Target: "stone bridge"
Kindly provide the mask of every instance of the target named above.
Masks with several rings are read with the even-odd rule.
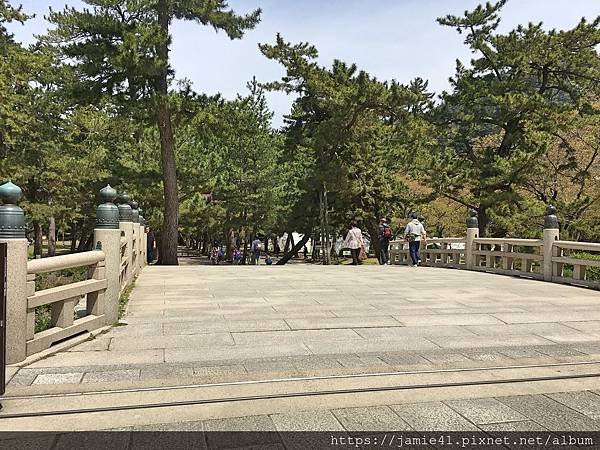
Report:
[[[296,263],[284,266],[211,266],[196,258],[184,258],[179,267],[143,266],[140,253],[135,264],[129,260],[127,227],[137,222],[120,221],[116,227],[96,230],[103,249],[78,257],[81,264],[91,266],[90,277],[95,288],[89,287],[87,316],[107,316],[111,284],[117,292],[138,274],[124,317],[114,326],[96,323],[84,333],[26,356],[8,367],[9,379],[0,417],[0,430],[79,430],[102,429],[149,430],[485,430],[600,430],[600,297],[592,272],[597,262],[580,258],[578,250],[598,251],[598,244],[560,241],[553,209],[548,209],[543,240],[480,240],[471,217],[466,237],[431,241],[423,254],[425,267],[406,266],[402,243],[394,243],[394,266],[321,266]],[[50,300],[73,309],[73,294],[82,295],[72,287],[50,292],[29,292],[26,298],[25,328],[33,305]],[[76,263],[65,260],[23,262],[29,275],[54,267]],[[114,233],[119,269],[109,275],[110,246],[103,243],[103,233]],[[72,327],[58,317],[52,333]],[[23,293],[12,291],[9,265],[8,301]],[[19,239],[4,239],[11,251]],[[285,437],[274,434],[273,443]]]

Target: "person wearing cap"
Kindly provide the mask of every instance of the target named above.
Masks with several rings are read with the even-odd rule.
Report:
[[[426,232],[424,226],[418,219],[417,215],[414,211],[411,215],[411,221],[407,225],[405,229],[405,237],[409,243],[410,256],[414,267],[417,267],[421,262],[419,250],[421,239],[426,240]]]
[[[381,265],[389,265],[389,243],[392,236],[390,227],[387,218],[381,217],[378,229],[378,235],[380,247],[380,254],[379,261]]]

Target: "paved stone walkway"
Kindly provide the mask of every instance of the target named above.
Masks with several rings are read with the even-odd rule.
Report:
[[[305,376],[387,372],[405,370],[538,364],[566,361],[600,361],[600,295],[597,291],[489,274],[446,269],[391,266],[319,266],[305,265],[244,267],[187,265],[178,267],[148,267],[141,274],[133,291],[124,324],[94,339],[21,369],[8,384],[7,395],[22,395],[197,383],[206,383]],[[470,413],[468,403],[424,403],[419,406],[377,406],[373,417],[389,418],[391,423],[426,430],[427,419],[439,424],[485,427],[509,421],[515,427],[552,427],[551,419],[538,413],[548,406],[576,416],[582,423],[598,429],[599,397],[596,390],[583,387],[578,392],[537,394],[534,400],[516,396],[482,399]],[[329,408],[310,419],[307,415],[304,428],[320,423],[347,428],[368,410],[339,411]],[[277,429],[287,428],[284,417],[260,414],[253,419]],[[190,427],[211,428],[203,420]],[[498,421],[498,416],[515,418]],[[425,413],[433,407],[437,413]]]

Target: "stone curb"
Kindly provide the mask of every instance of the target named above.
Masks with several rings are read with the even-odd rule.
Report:
[[[6,383],[8,383],[20,369],[53,355],[59,352],[67,350],[86,341],[90,338],[106,332],[110,330],[113,326],[105,326],[90,332],[76,336],[41,352],[35,354],[28,357],[24,360],[16,364],[6,366],[10,374],[11,369],[17,369],[7,377]]]

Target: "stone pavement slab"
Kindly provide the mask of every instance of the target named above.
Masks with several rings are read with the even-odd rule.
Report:
[[[355,331],[350,329],[326,329],[322,330],[307,330],[285,331],[243,332],[236,332],[231,334],[236,344],[242,345],[257,344],[267,344],[275,342],[281,343],[286,342],[292,342],[333,341],[360,340],[364,339]]]
[[[393,317],[399,322],[407,326],[420,326],[443,325],[459,325],[502,324],[502,321],[488,314],[447,314],[445,315],[394,315]]]
[[[542,431],[548,430],[535,422],[530,420],[525,420],[523,421],[508,422],[500,423],[486,424],[480,425],[481,430],[485,431],[496,432],[519,432]]]
[[[342,425],[330,411],[300,411],[295,413],[281,414],[275,414],[271,416],[277,430],[280,431],[345,431]]]
[[[205,334],[191,335],[151,336],[147,336],[142,339],[132,340],[129,336],[116,337],[112,338],[110,345],[110,350],[123,351],[137,349],[153,349],[176,348],[193,348],[219,346],[234,345],[233,339],[229,333],[203,333]]]
[[[446,430],[463,431],[477,431],[479,428],[455,411],[443,403],[439,402],[412,404],[402,405],[394,405],[390,408],[395,412],[415,430],[424,431],[442,431]]]
[[[121,351],[91,352],[64,352],[39,361],[32,364],[28,367],[36,368],[43,367],[65,367],[82,364],[89,365],[139,364],[140,363],[160,363],[164,362],[164,350],[160,349],[154,350]]]
[[[391,430],[398,431],[412,430],[409,425],[387,406],[381,406],[379,407],[373,407],[351,408],[331,410],[333,414],[346,430],[351,431],[387,431]]]
[[[126,370],[120,370],[97,372],[89,372],[85,374],[82,380],[83,383],[95,383],[115,381],[127,380],[135,380],[139,379],[140,375],[140,369],[128,369]]]
[[[600,395],[590,391],[585,391],[581,392],[573,392],[555,393],[547,394],[548,397],[586,416],[596,420],[600,419]]]
[[[378,316],[374,317],[350,317],[328,318],[292,319],[287,319],[286,322],[288,323],[290,328],[295,330],[306,329],[360,328],[377,327],[385,327],[402,326],[399,322],[390,316]]]
[[[424,326],[390,327],[360,328],[356,328],[355,331],[364,338],[371,339],[399,339],[409,337],[425,337],[448,336],[469,336],[473,337],[476,335],[464,327],[456,326],[429,326]]]
[[[76,384],[80,382],[84,374],[75,372],[73,373],[51,374],[42,374],[37,376],[33,382],[33,384]]]
[[[498,400],[512,409],[533,420],[546,428],[556,430],[585,431],[600,430],[600,421],[595,420],[584,415],[552,399],[545,396],[535,395],[524,395],[520,396],[502,397]]]
[[[556,322],[552,322],[548,323],[509,324],[493,325],[471,325],[463,327],[467,330],[477,335],[482,335],[486,336],[491,335],[499,335],[503,336],[508,335],[529,335],[533,334],[538,335],[550,334],[557,335],[562,333],[567,334],[573,333],[574,329],[564,324]]]
[[[183,348],[165,349],[165,362],[172,362],[201,361],[210,361],[240,359],[267,357],[305,355],[311,353],[306,346],[299,344],[289,344],[274,346],[270,345],[266,346],[251,346],[243,345],[224,347],[211,347],[201,350]]]
[[[591,320],[587,321],[565,322],[562,324],[576,330],[587,332],[600,332],[600,320]]]
[[[361,340],[341,342],[340,341],[322,342],[310,342],[305,345],[314,354],[332,354],[339,353],[344,354],[351,353],[370,353],[394,351],[409,350],[418,350],[437,349],[440,347],[424,338],[415,337],[393,340]]]
[[[266,319],[257,319],[253,320],[232,320],[228,322],[229,330],[233,332],[267,331],[273,331],[290,330],[289,324],[285,321],[280,319],[274,319],[270,320]]]
[[[484,336],[462,337],[446,336],[448,337],[430,337],[427,339],[443,348],[453,349],[458,348],[478,348],[505,346],[507,347],[516,346],[518,347],[534,345],[542,345],[551,344],[552,342],[539,336],[529,335],[507,335],[505,336]]]
[[[132,450],[162,450],[166,448],[201,449],[207,448],[203,440],[198,439],[198,436],[192,433],[171,433],[169,434],[161,433],[162,430],[139,430],[142,431],[150,431],[145,433],[132,433],[130,448]]]
[[[526,417],[497,400],[490,397],[490,399],[477,399],[446,401],[445,404],[449,406],[468,420],[477,425],[505,422],[522,421],[526,420]]]
[[[64,433],[58,435],[56,439],[56,443],[53,449],[58,450],[70,450],[77,446],[77,448],[83,448],[91,450],[103,450],[107,449],[124,450],[128,450],[131,437],[128,433],[96,433],[92,434],[78,433]],[[156,436],[153,438],[156,440]]]
[[[203,321],[186,322],[182,321],[178,322],[166,322],[162,324],[165,336],[178,335],[209,334],[219,332],[229,332],[229,328],[227,324],[224,320],[220,321],[216,320],[210,321],[201,320]],[[131,328],[135,329],[136,325]]]

